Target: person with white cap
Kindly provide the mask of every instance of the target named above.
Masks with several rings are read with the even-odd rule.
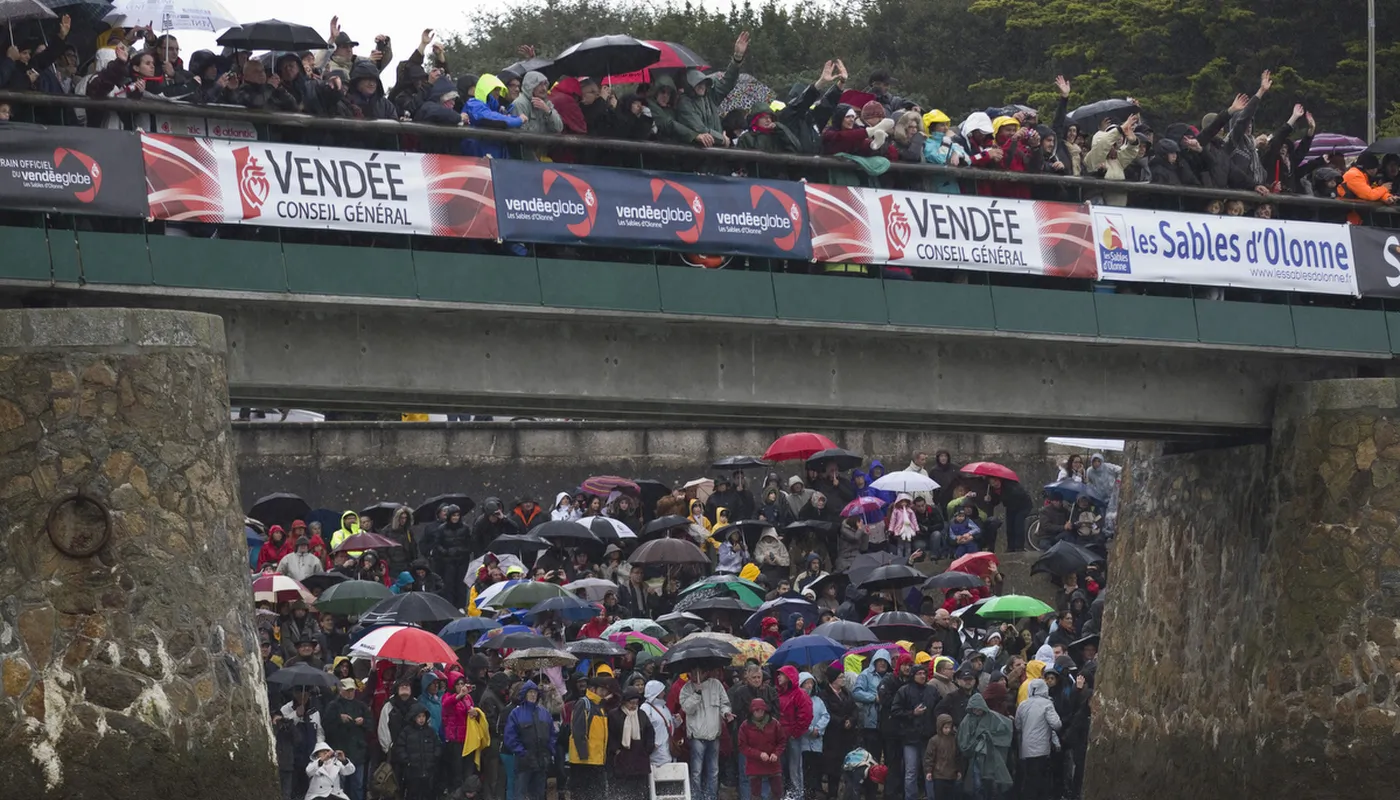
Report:
[[[349,799],[341,787],[341,778],[354,773],[356,769],[343,751],[334,750],[331,746],[322,741],[314,747],[310,763],[306,766],[306,772],[310,779],[310,785],[306,794],[307,800],[326,800],[330,798]]]

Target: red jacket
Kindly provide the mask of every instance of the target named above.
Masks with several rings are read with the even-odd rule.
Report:
[[[443,697],[442,704],[442,716],[443,736],[446,741],[460,743],[465,741],[466,716],[473,709],[473,703],[470,696],[460,697],[454,693],[450,692]]]
[[[798,686],[798,672],[795,667],[788,665],[780,668],[779,672],[787,677],[789,682],[788,690],[779,696],[779,718],[787,738],[798,739],[808,733],[812,723],[814,713],[811,698]]]
[[[271,540],[265,542],[259,552],[258,566],[260,570],[266,563],[277,565],[283,557],[294,551],[294,546],[289,538],[284,538],[280,546]]]
[[[770,713],[766,723],[761,729],[750,720],[746,720],[740,727],[738,744],[739,750],[746,760],[745,775],[750,776],[763,776],[780,775],[782,771],[782,763],[781,758],[786,748],[788,737],[782,725]],[[766,762],[760,759],[761,752],[776,757],[773,761]],[[809,725],[810,723],[810,703],[809,705]]]
[[[1026,172],[1028,157],[1024,140],[1016,137],[1003,140],[998,139],[994,146],[1000,147],[1003,151],[1002,161],[993,160],[988,152],[984,151],[972,157],[972,166],[981,168],[1014,172]],[[1008,197],[1030,199],[1030,185],[1020,183],[1000,182],[980,178],[977,184],[977,194],[985,196]]]

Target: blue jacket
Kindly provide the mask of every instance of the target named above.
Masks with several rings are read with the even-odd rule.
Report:
[[[507,114],[501,112],[502,103],[496,90],[504,91],[504,85],[494,75],[483,74],[479,80],[473,97],[465,102],[463,111],[468,114],[472,127],[478,127],[515,129],[521,127],[524,121],[519,117]],[[509,158],[508,148],[503,144],[467,138],[462,141],[462,151],[464,155],[482,157]]]
[[[823,751],[823,736],[831,720],[830,715],[823,700],[815,694],[811,697],[813,718],[808,733],[816,733],[816,736],[807,735],[802,737],[798,742],[800,751],[820,753]],[[810,673],[804,672],[799,675],[799,686],[803,685],[808,680],[814,678]]]
[[[555,737],[557,730],[550,713],[537,703],[527,703],[524,698],[530,689],[538,690],[538,686],[532,681],[526,681],[517,696],[517,703],[506,720],[503,738],[503,750],[517,757],[517,771],[547,771],[551,764]]]
[[[430,695],[429,687],[433,680],[444,680],[440,674],[430,671],[423,674],[420,681],[421,694],[417,701],[426,708],[429,714],[429,726],[442,739],[442,703],[443,695]]]
[[[973,535],[973,544],[980,545],[980,527],[974,522],[970,518],[966,518],[962,523],[950,522],[946,534],[949,545],[955,547],[959,546],[956,540],[959,536],[969,533]]]
[[[868,496],[875,497],[884,501],[887,507],[895,502],[897,493],[867,487],[865,491],[861,492],[862,496]],[[870,470],[867,476],[867,483],[872,483],[888,472],[881,461],[877,459],[871,461]]]
[[[852,693],[857,705],[857,718],[861,728],[874,729],[878,727],[879,719],[880,701],[878,689],[883,676],[875,673],[875,662],[884,660],[888,668],[884,675],[890,675],[894,666],[889,653],[885,648],[876,651],[869,663],[856,679]]]

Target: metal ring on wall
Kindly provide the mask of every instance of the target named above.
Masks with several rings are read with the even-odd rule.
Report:
[[[104,547],[111,537],[113,523],[111,513],[105,503],[95,497],[79,492],[60,499],[52,507],[48,515],[45,525],[50,541],[62,553],[73,558],[86,558],[96,554]],[[59,512],[71,505],[86,505],[96,509],[102,514],[102,529],[100,534],[75,531],[67,538],[56,528]]]

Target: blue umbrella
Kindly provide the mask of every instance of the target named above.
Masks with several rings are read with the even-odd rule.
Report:
[[[438,636],[453,647],[459,648],[467,646],[471,634],[476,633],[487,635],[502,628],[502,624],[497,620],[485,617],[465,617],[451,622],[438,632]]]
[[[801,615],[806,621],[808,628],[814,626],[819,617],[819,611],[815,604],[800,597],[788,596],[765,602],[744,622],[744,629],[753,636],[759,635],[763,617],[772,616],[776,618],[781,628],[787,628],[791,623],[792,615]]]
[[[789,665],[803,667],[819,664],[825,664],[842,657],[847,650],[846,646],[826,636],[813,634],[792,638],[780,645],[769,658],[768,663],[772,665],[781,666]]]
[[[537,621],[538,617],[548,613],[558,614],[565,620],[571,622],[582,622],[596,617],[602,611],[597,604],[591,603],[572,596],[548,598],[530,608],[524,615],[527,620]]]
[[[1067,479],[1048,484],[1043,487],[1047,495],[1058,496],[1068,504],[1073,504],[1081,493],[1087,493],[1092,503],[1102,507],[1107,505],[1107,499],[1098,494],[1093,488],[1082,482]]]
[[[479,647],[485,643],[490,637],[506,634],[522,633],[533,634],[537,632],[531,627],[526,625],[508,625],[496,630],[492,630],[485,633],[475,642],[474,646]]]

